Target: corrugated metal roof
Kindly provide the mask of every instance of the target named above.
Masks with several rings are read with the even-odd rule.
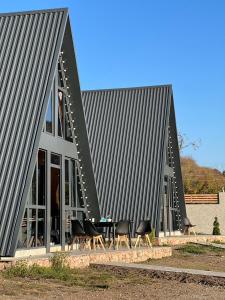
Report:
[[[0,256],[12,256],[15,250],[18,230],[26,202],[26,195],[31,179],[38,147],[38,145],[54,74],[56,69],[58,57],[62,42],[68,14],[67,9],[58,9],[45,11],[5,14],[0,14],[0,148],[1,146],[0,156]]]
[[[140,219],[151,219],[152,225],[157,226],[159,221],[158,219],[161,200],[161,193],[163,184],[164,174],[165,151],[167,146],[167,140],[166,136],[169,123],[170,109],[172,98],[172,89],[170,85],[165,86],[145,87],[126,89],[115,89],[109,90],[87,91],[82,92],[82,96],[88,134],[94,170],[101,213],[105,218],[108,214],[115,220],[126,219],[130,219],[134,221],[134,227],[135,229]]]

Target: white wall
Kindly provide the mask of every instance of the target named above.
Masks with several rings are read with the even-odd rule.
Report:
[[[214,218],[217,217],[220,224],[220,230],[222,235],[225,235],[225,193],[223,192],[224,193],[219,193],[219,204],[186,204],[186,207],[187,215],[190,220],[192,224],[197,225],[195,228],[196,232],[201,233],[208,234],[212,234]]]

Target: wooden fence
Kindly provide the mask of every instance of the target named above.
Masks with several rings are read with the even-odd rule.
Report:
[[[185,194],[185,203],[188,204],[218,204],[219,202],[219,195],[217,194]]]

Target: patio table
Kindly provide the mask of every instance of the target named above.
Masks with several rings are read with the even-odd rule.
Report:
[[[111,239],[111,235],[112,233],[113,243],[113,247],[115,250],[115,240],[116,224],[119,222],[113,221],[105,221],[101,222],[96,222],[94,223],[95,227],[100,228],[108,228],[109,230],[109,240]],[[131,242],[131,223],[134,223],[131,221],[129,221],[129,231],[128,235],[129,239],[129,244],[130,248],[132,247]]]

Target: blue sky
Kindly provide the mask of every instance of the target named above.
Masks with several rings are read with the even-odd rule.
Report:
[[[141,86],[172,83],[174,94],[178,129],[188,136],[190,140],[202,139],[201,146],[197,151],[187,150],[184,154],[191,155],[202,165],[210,166],[221,169],[225,169],[225,110],[225,0],[219,0],[96,0],[57,0],[21,1],[10,0],[0,4],[0,11],[4,12],[59,7],[69,7],[75,42],[77,59],[79,70],[81,89],[88,89]]]

